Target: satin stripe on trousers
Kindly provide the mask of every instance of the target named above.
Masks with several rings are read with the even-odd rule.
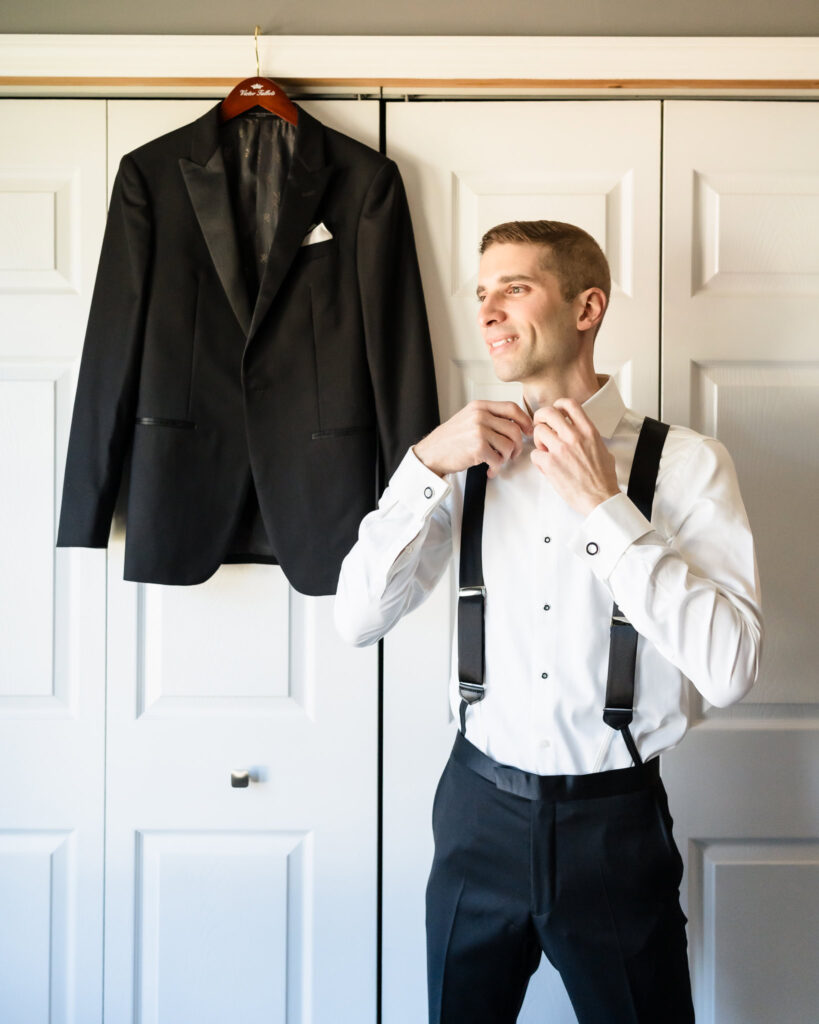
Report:
[[[496,765],[458,733],[453,753],[441,777],[433,806],[435,853],[427,890],[429,1024],[511,1024],[516,1021],[530,976],[538,966],[542,950],[560,973],[580,1024],[689,1024],[694,1020],[687,957],[685,922],[678,899],[683,864],[673,840],[665,791],[658,776],[642,774],[635,789],[635,768],[598,774],[599,783],[612,792],[600,797],[587,788],[566,798],[560,785],[548,787],[546,796],[508,781],[518,770],[502,767],[499,786],[486,778]],[[458,751],[486,761],[481,775],[458,759]],[[525,784],[538,778],[519,772]]]

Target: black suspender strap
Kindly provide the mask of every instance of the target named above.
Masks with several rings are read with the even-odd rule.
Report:
[[[615,602],[612,613],[607,688],[603,718],[605,723],[622,734],[634,764],[642,763],[629,728],[633,715],[635,670],[638,634]],[[646,518],[650,520],[660,458],[669,426],[646,416],[643,422],[635,451],[628,487],[628,496]]]
[[[482,539],[487,465],[482,463],[467,470],[465,486],[459,572],[458,623],[458,653],[460,704],[460,731],[465,735],[465,718],[467,705],[480,701],[485,697],[485,648],[484,627],[485,593],[482,563]]]

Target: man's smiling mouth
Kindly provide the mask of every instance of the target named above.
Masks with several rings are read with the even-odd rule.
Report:
[[[517,340],[518,336],[509,336],[488,342],[488,346],[492,352],[496,351],[509,344]]]

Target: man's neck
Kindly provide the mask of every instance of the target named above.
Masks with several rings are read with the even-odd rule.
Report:
[[[570,398],[582,404],[606,383],[607,376],[595,374],[593,369],[583,370],[577,368],[570,373],[541,380],[524,382],[523,397],[530,413],[535,413],[539,407],[552,405],[559,398]]]

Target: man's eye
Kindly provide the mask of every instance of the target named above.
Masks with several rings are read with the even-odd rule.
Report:
[[[521,286],[511,286],[510,291],[513,293],[518,293],[523,291],[523,287]]]

